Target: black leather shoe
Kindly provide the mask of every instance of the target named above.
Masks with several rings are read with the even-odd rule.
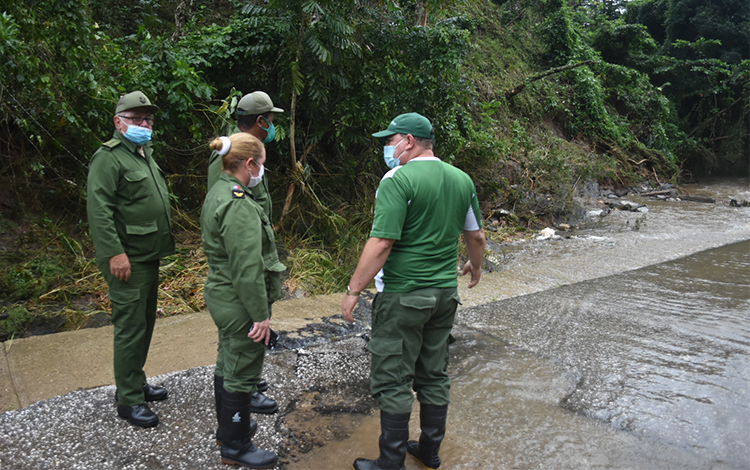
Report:
[[[257,392],[252,394],[251,400],[250,411],[255,413],[266,414],[271,414],[276,413],[278,409],[278,405],[276,401],[267,397],[261,393]]]
[[[136,426],[146,428],[156,426],[158,423],[158,417],[149,407],[144,404],[129,406],[121,405],[117,405],[117,412],[120,417],[127,420],[132,424]]]
[[[144,384],[143,387],[144,398],[146,402],[160,401],[168,399],[168,392],[165,388],[161,387],[153,387],[148,384]],[[118,391],[116,391],[115,396],[115,401],[118,402],[119,400]]]
[[[144,384],[143,389],[144,397],[146,402],[160,401],[168,399],[168,391],[163,387],[153,387],[148,384]]]
[[[268,390],[268,384],[266,380],[264,379],[260,379],[260,381],[256,384],[257,388],[257,392],[264,393]]]

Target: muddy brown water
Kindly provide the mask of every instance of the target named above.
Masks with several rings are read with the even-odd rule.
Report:
[[[444,469],[507,468],[627,468],[650,469],[697,468],[750,468],[750,243],[748,233],[748,208],[741,212],[727,205],[730,196],[750,199],[747,181],[713,183],[694,188],[693,193],[716,196],[717,204],[683,204],[673,201],[645,201],[650,210],[647,214],[621,213],[598,226],[574,233],[563,243],[528,243],[504,248],[497,254],[507,268],[527,260],[530,253],[547,258],[551,270],[561,262],[580,267],[584,281],[572,276],[569,284],[534,291],[526,286],[514,293],[498,295],[500,300],[465,306],[459,313],[451,362],[452,396],[447,435],[441,453]],[[290,469],[350,468],[355,457],[376,458],[379,423],[376,413],[366,416],[342,416],[338,424],[339,436],[288,465]],[[601,261],[621,264],[619,274],[596,276],[601,270],[584,254],[592,250],[602,251]],[[614,255],[630,249],[658,262],[629,270],[630,257]],[[417,406],[411,422],[412,438],[418,437]],[[422,468],[414,459],[407,458],[406,469]]]

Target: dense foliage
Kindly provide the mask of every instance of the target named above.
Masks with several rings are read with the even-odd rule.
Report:
[[[748,9],[738,0],[529,1],[443,0],[364,1],[360,0],[32,0],[9,3],[0,14],[0,230],[6,252],[31,244],[38,250],[32,258],[9,254],[2,265],[10,267],[0,282],[6,301],[19,301],[48,293],[72,280],[95,276],[85,218],[85,188],[87,159],[113,132],[112,111],[120,93],[140,88],[161,108],[155,128],[156,155],[169,180],[178,230],[197,233],[196,217],[205,191],[207,143],[230,123],[239,96],[261,88],[286,112],[277,116],[277,141],[267,147],[277,230],[290,251],[291,281],[318,293],[342,288],[370,223],[374,191],[384,170],[380,146],[369,136],[401,112],[417,111],[431,118],[437,129],[437,154],[473,175],[488,214],[501,206],[514,213],[508,224],[534,227],[569,214],[574,193],[583,183],[594,179],[623,186],[645,176],[675,183],[694,173],[747,172],[750,77]],[[174,272],[186,272],[186,251],[169,261]],[[76,266],[75,271],[54,269],[62,263]]]

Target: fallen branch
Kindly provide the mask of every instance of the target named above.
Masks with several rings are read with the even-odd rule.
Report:
[[[504,93],[507,100],[510,99],[522,91],[529,84],[534,81],[536,81],[551,75],[582,66],[593,64],[595,60],[588,60],[580,62],[574,64],[570,64],[550,69],[537,75],[531,77],[527,79],[521,84]]]

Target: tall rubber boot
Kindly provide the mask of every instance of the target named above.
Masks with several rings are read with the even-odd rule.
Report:
[[[379,440],[380,456],[375,460],[369,460],[362,458],[356,459],[353,465],[354,470],[405,470],[404,464],[407,451],[407,443],[409,435],[409,425],[410,413],[398,414],[392,414],[381,410],[381,434]]]
[[[275,467],[279,459],[275,453],[257,448],[252,442],[250,432],[250,411],[251,393],[239,392],[231,392],[224,389],[222,399],[222,406],[220,420],[220,428],[222,437],[221,456],[221,463],[229,465],[238,465],[250,468],[263,469]]]
[[[222,399],[224,390],[223,385],[225,377],[216,375],[214,377],[215,403],[218,424],[215,436],[217,446],[222,446],[221,425],[221,417]],[[258,425],[257,421],[250,419],[250,436],[252,437],[256,433]]]
[[[419,441],[408,441],[408,453],[421,462],[426,468],[435,470],[440,468],[441,462],[438,453],[445,434],[448,405],[436,405],[420,404],[420,421],[421,433]]]

